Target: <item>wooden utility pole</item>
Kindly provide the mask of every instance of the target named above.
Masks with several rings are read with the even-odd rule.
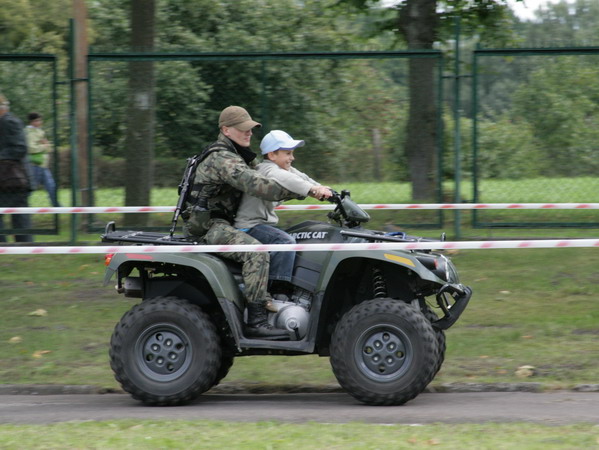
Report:
[[[75,105],[76,103],[75,117],[77,133],[77,152],[78,162],[77,166],[79,185],[79,189],[81,196],[81,206],[89,206],[91,203],[91,194],[89,190],[89,174],[90,162],[88,156],[88,80],[87,65],[88,45],[87,22],[87,9],[84,0],[73,0],[74,34],[74,49],[73,53],[74,59]]]

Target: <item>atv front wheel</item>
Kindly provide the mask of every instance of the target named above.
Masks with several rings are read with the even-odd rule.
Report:
[[[438,353],[438,358],[436,363],[434,372],[433,377],[438,373],[444,361],[446,349],[446,340],[445,331],[438,329],[433,326],[437,341]],[[432,324],[434,321],[438,320],[438,316],[427,306],[423,312],[428,321]]]
[[[438,359],[437,338],[429,322],[419,310],[401,301],[390,299],[374,299],[357,305],[344,315],[337,325],[333,334],[330,349],[330,360],[334,374],[342,387],[356,399],[370,405],[400,405],[414,398],[423,391],[434,376]]]
[[[213,386],[221,366],[221,349],[219,337],[211,320],[199,307],[177,297],[158,297],[143,302],[127,312],[116,326],[111,339],[110,358],[115,377],[125,391],[130,393],[132,397],[149,405],[179,405],[189,402]]]

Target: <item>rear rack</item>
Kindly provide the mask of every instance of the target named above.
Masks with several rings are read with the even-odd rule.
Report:
[[[175,235],[171,236],[170,233],[166,233],[146,231],[116,230],[116,226],[113,220],[106,225],[104,234],[101,235],[102,242],[123,242],[141,244],[166,245],[196,245],[200,243],[190,239],[182,235]]]

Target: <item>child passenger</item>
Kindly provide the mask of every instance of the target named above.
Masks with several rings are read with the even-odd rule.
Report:
[[[303,197],[308,196],[322,200],[328,198],[332,195],[330,188],[321,185],[302,172],[291,166],[294,159],[294,150],[305,145],[304,140],[294,140],[287,132],[280,130],[273,130],[262,138],[260,146],[264,161],[258,165],[257,169],[261,175],[273,179],[283,187]],[[275,227],[279,219],[275,212],[275,207],[280,203],[260,199],[247,194],[243,194],[237,213],[234,225],[264,244],[295,244],[295,239],[283,230]],[[271,252],[269,279],[272,284],[270,293],[289,293],[291,280],[295,257],[295,252]]]

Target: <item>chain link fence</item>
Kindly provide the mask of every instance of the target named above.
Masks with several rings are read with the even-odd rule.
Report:
[[[260,138],[272,129],[283,129],[295,138],[305,140],[306,145],[297,151],[294,166],[321,182],[338,190],[349,189],[357,201],[363,203],[405,203],[411,201],[409,174],[403,148],[408,112],[408,63],[411,58],[432,58],[438,79],[433,89],[438,89],[442,62],[441,52],[424,52],[272,53],[257,54],[89,54],[90,100],[90,161],[93,166],[92,187],[95,206],[122,205],[127,182],[125,157],[142,160],[149,150],[155,155],[152,182],[152,204],[176,204],[177,188],[187,158],[198,153],[218,136],[218,115],[228,105],[242,105],[264,126],[255,130],[252,147],[258,154]],[[140,124],[130,123],[127,103],[131,70],[142,61],[151,62],[155,88],[155,118],[153,147],[127,148],[128,136]],[[440,226],[440,213],[435,211],[381,213],[381,220],[392,226],[399,224]],[[324,220],[322,213],[286,213],[281,214],[281,227],[300,218]],[[167,227],[170,216],[152,215],[150,228]],[[91,225],[98,226],[106,217],[96,217]]]
[[[472,127],[472,149],[463,148],[464,165],[471,168],[472,190],[472,201],[488,203],[517,202],[546,203],[593,202],[597,199],[599,160],[596,156],[599,149],[599,49],[595,48],[548,48],[544,49],[477,49],[473,54],[473,78],[472,101],[468,104],[474,121],[464,121],[463,127]],[[473,226],[481,228],[504,227],[516,228],[573,227],[591,228],[599,226],[597,214],[589,210],[533,210],[524,212],[496,211],[476,211],[473,216]]]
[[[35,111],[43,117],[43,128],[49,143],[48,154],[44,161],[30,157],[23,163],[30,179],[31,192],[17,188],[0,188],[0,207],[39,207],[54,206],[49,194],[45,189],[42,178],[36,176],[39,165],[46,166],[57,184],[61,183],[61,172],[59,166],[58,150],[60,145],[59,130],[60,119],[58,110],[59,86],[57,80],[57,59],[54,55],[44,54],[0,54],[0,91],[10,102],[10,113],[22,121],[24,126],[28,125],[28,115]],[[58,234],[59,226],[58,215],[52,215],[0,215],[0,243],[11,239],[10,235],[18,236],[17,240],[30,240],[35,235]],[[65,203],[68,197],[63,194],[61,202]]]
[[[255,132],[252,147],[257,150],[262,135],[273,129],[284,129],[295,138],[305,140],[307,145],[297,151],[295,166],[317,180],[336,189],[349,189],[359,203],[413,203],[408,165],[404,153],[409,100],[408,69],[410,58],[432,58],[439,73],[437,83],[439,140],[437,177],[439,185],[437,203],[456,202],[454,191],[458,182],[461,201],[480,203],[531,203],[594,202],[598,186],[596,148],[599,135],[599,74],[596,70],[599,48],[574,48],[552,49],[478,49],[473,52],[471,76],[461,78],[462,87],[459,101],[452,97],[453,78],[439,52],[264,53],[260,54],[89,54],[89,187],[93,206],[124,206],[127,182],[137,181],[125,172],[127,158],[140,160],[150,154],[153,162],[149,191],[152,205],[174,205],[186,158],[197,153],[216,138],[218,113],[232,103],[244,106],[264,126]],[[68,142],[72,114],[68,91],[57,80],[57,63],[54,55],[0,55],[0,91],[10,99],[12,112],[25,121],[27,114],[35,110],[45,117],[44,127],[53,143],[51,168],[60,189],[61,204],[69,205],[71,172],[70,150],[60,142]],[[474,228],[598,227],[599,223],[592,210],[543,210],[511,211],[489,210],[470,212]],[[148,124],[134,122],[129,113],[130,73],[138,62],[151,62],[155,95],[152,148],[128,148],[128,135]],[[372,212],[375,223],[389,229],[444,226],[441,211],[382,211]],[[36,215],[23,233],[52,234],[58,233],[58,215]],[[281,212],[281,227],[305,219],[323,220],[322,212]],[[460,175],[455,178],[454,109],[460,109]],[[85,221],[90,230],[101,229],[107,220],[123,221],[123,216],[98,215]],[[46,192],[39,188],[28,197],[29,206],[51,206]],[[149,228],[168,228],[171,213],[150,214]],[[1,235],[16,234],[7,217]]]

